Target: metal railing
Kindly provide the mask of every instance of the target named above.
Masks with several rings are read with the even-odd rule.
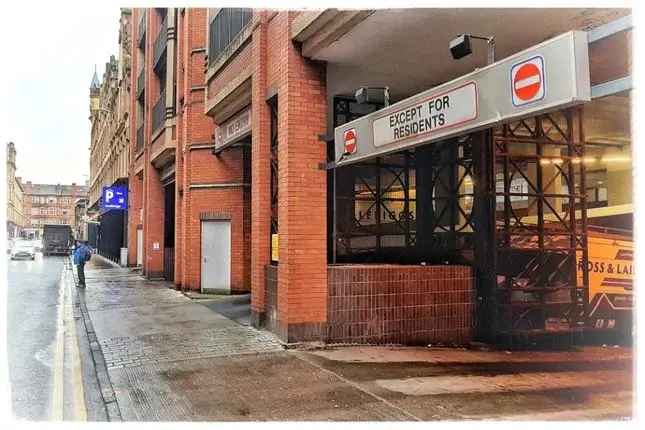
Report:
[[[160,95],[159,99],[155,104],[153,108],[152,115],[152,127],[153,133],[155,132],[164,124],[166,111],[166,105],[165,107],[166,102],[165,91],[163,91]]]
[[[137,128],[136,134],[135,151],[135,155],[137,154],[143,149],[144,145],[144,123],[140,123],[142,124]]]
[[[145,8],[142,13],[141,18],[139,21],[138,30],[138,47],[143,50],[145,50],[145,46],[146,24],[146,13]]]
[[[153,64],[156,69],[159,61],[162,58],[167,46],[167,34],[168,36],[167,27],[167,15],[163,21],[160,29],[156,39],[154,43],[153,55]]]
[[[218,57],[222,54],[235,38],[245,27],[251,21],[252,15],[252,9],[238,8],[224,8],[209,22],[209,39],[208,62],[209,66],[213,64]]]
[[[137,98],[142,98],[140,97],[144,94],[145,88],[145,68],[142,68],[137,79]]]

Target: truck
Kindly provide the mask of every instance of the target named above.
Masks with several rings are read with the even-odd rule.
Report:
[[[588,263],[589,283],[588,326],[592,329],[610,331],[614,331],[629,337],[632,332],[634,304],[634,273],[633,256],[634,252],[633,235],[631,231],[593,226],[589,226],[588,237]],[[578,278],[582,278],[582,264],[579,259],[578,268]]]
[[[69,254],[73,241],[72,229],[70,225],[62,224],[48,224],[43,226],[42,251],[45,256],[54,254],[63,255]]]

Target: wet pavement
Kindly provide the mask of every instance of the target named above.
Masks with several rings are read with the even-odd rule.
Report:
[[[136,271],[99,265],[93,261],[86,269],[87,289],[79,291],[93,325],[121,416],[125,421],[259,421],[272,420],[393,421],[486,419],[551,420],[626,419],[632,414],[633,378],[632,349],[588,347],[569,351],[490,351],[438,348],[374,347],[331,347],[315,350],[286,350],[272,334],[248,326],[245,316],[248,312],[248,298],[240,296],[190,298],[163,282],[146,281]]]
[[[358,384],[361,388],[378,395],[423,420],[454,419],[580,420],[597,419],[624,419],[632,415],[633,375],[632,350],[625,348],[587,347],[572,351],[478,351],[449,348],[346,347],[305,353],[307,360]]]
[[[52,389],[52,372],[56,334],[56,321],[58,309],[59,284],[64,262],[63,257],[50,257],[44,258],[38,253],[34,261],[24,260],[8,261],[8,295],[7,299],[8,325],[8,360],[13,410],[16,417],[34,420],[48,419],[50,415],[50,397]]]
[[[87,357],[88,346],[85,338],[77,336],[81,328],[74,312],[73,292],[69,284],[70,271],[64,269],[68,261],[64,256],[43,256],[38,252],[34,261],[8,261],[8,294],[7,298],[8,320],[8,346],[7,350],[13,414],[17,419],[38,420],[82,420],[89,419],[97,421],[105,419],[103,402],[98,394],[94,369]]]

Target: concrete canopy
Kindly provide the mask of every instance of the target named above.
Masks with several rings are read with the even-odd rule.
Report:
[[[485,41],[473,41],[473,54],[455,61],[448,50],[449,42],[459,34],[468,33],[484,36],[494,36],[496,43],[496,61],[572,29],[587,30],[629,14],[630,9],[500,9],[448,8],[443,9],[394,9],[373,11],[356,24],[356,19],[346,20],[343,28],[338,28],[341,18],[334,18],[324,23],[315,31],[303,31],[304,37],[294,36],[294,39],[303,42],[303,55],[328,63],[328,88],[330,96],[337,94],[352,94],[356,88],[363,85],[376,86],[389,86],[392,99],[396,101],[460,76],[486,64],[487,48]],[[335,24],[332,37],[324,34],[325,29]],[[328,43],[323,43],[315,37],[323,38]]]

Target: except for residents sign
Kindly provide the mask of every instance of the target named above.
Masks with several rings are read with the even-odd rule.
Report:
[[[215,139],[215,149],[219,151],[237,142],[251,133],[251,107],[248,107],[220,125],[217,129]]]
[[[502,123],[585,102],[591,100],[587,32],[571,31],[539,44],[495,63],[423,92],[338,127],[334,131],[336,164],[340,166],[386,154],[492,127]]]
[[[477,118],[477,87],[475,82],[469,82],[461,86],[432,96],[404,109],[376,118],[373,123],[374,145],[378,147],[413,137],[426,135],[439,130],[452,127]]]

